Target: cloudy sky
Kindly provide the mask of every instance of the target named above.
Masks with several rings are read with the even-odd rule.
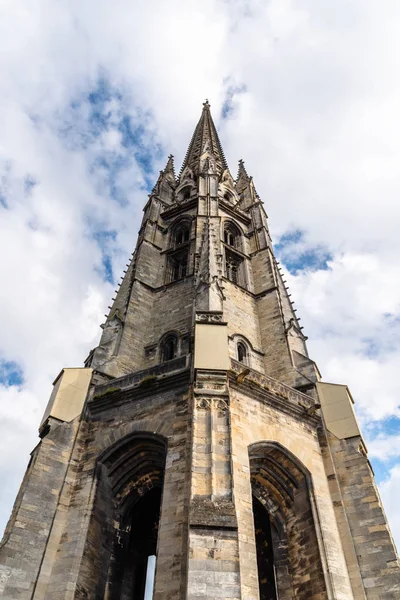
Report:
[[[96,345],[110,298],[135,243],[144,202],[170,151],[179,167],[205,98],[209,100],[233,176],[242,157],[266,208],[277,251],[288,272],[288,280],[309,341],[310,354],[317,362],[325,380],[350,385],[393,532],[400,544],[400,518],[395,501],[400,497],[400,340],[400,173],[400,77],[400,3],[396,0],[168,0],[137,1],[119,0],[3,0],[0,9],[0,276],[0,529],[5,525],[32,447],[37,443],[37,428],[51,390],[51,383],[63,366],[81,366],[89,350]]]

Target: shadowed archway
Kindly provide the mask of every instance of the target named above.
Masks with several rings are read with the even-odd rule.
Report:
[[[327,597],[325,582],[315,524],[312,509],[312,487],[309,473],[299,460],[280,444],[273,442],[260,442],[249,446],[249,452],[257,557],[260,600],[292,599],[303,600],[317,594],[321,600]]]
[[[93,574],[93,585],[96,600],[144,600],[146,583],[152,587],[154,580],[154,563],[157,552],[157,544],[167,446],[165,438],[159,435],[148,433],[134,433],[123,438],[102,453],[97,462],[97,488],[89,531],[84,553]]]

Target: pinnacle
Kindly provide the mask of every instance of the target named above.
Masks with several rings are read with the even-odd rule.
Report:
[[[168,158],[168,160],[163,172],[165,173],[163,174],[172,173],[175,179],[174,162],[174,157],[171,153]]]
[[[236,181],[238,181],[241,177],[247,180],[248,181],[250,180],[250,176],[249,176],[245,167],[244,162],[241,158],[239,161],[239,165],[237,178]]]

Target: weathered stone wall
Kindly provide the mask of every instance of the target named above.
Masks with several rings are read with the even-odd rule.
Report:
[[[12,515],[0,548],[0,596],[6,600],[27,600],[32,598],[36,587],[37,578],[48,542],[63,486],[79,423],[79,418],[71,423],[63,423],[50,419],[50,431],[35,450]]]
[[[231,337],[236,334],[240,334],[246,338],[254,349],[262,353],[262,343],[260,335],[256,301],[250,294],[226,280],[224,283],[224,292],[226,296],[226,301],[224,302],[223,309],[224,320],[228,322],[228,333]],[[261,354],[254,353],[251,357],[251,367],[262,372],[264,367]],[[236,353],[231,356],[236,359]]]
[[[363,442],[359,436],[347,439],[340,440],[327,431],[328,444],[334,467],[329,475],[331,483],[337,483],[339,489],[332,490],[332,497],[338,508],[343,508],[351,535],[351,542],[347,541],[347,545],[352,543],[357,558],[358,566],[365,592],[365,597],[369,600],[383,599],[388,600],[400,598],[400,572],[398,559],[371,468],[365,452]]]
[[[238,515],[240,564],[241,570],[242,589],[251,597],[257,598],[257,586],[256,563],[252,515],[251,488],[249,480],[249,466],[248,447],[255,442],[266,441],[277,442],[292,453],[296,458],[310,473],[314,506],[313,515],[327,590],[328,597],[346,600],[353,597],[343,554],[333,507],[318,440],[316,423],[308,419],[292,406],[287,410],[280,410],[274,406],[273,399],[267,394],[244,385],[242,389],[235,385],[230,391],[231,405],[233,470],[236,509]],[[316,598],[324,598],[316,594]]]

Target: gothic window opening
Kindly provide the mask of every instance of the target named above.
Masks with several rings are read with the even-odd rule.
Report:
[[[177,339],[176,335],[171,334],[166,337],[162,343],[161,356],[162,362],[166,362],[175,358],[177,354]]]
[[[188,273],[188,249],[183,251],[171,254],[168,258],[168,282],[173,282],[184,278]]]
[[[190,199],[191,195],[191,188],[190,186],[186,186],[179,192],[178,196],[180,201],[183,202],[187,201]]]
[[[233,248],[240,249],[241,245],[241,235],[239,229],[231,223],[226,223],[224,227],[224,243]]]
[[[227,251],[226,254],[225,266],[226,276],[229,280],[236,284],[242,285],[241,269],[242,263],[242,259],[234,254]]]
[[[237,345],[237,361],[246,365],[248,364],[248,355],[246,345],[241,342],[240,341]]]
[[[174,246],[178,246],[189,241],[190,237],[190,223],[186,221],[184,221],[176,227],[174,234]]]
[[[225,192],[223,198],[224,196],[224,200],[229,203],[231,202],[231,194],[230,196],[229,192]]]
[[[259,587],[260,600],[277,600],[277,596],[275,576],[274,559],[272,540],[271,524],[268,512],[260,502],[253,496],[253,512],[255,533]]]

